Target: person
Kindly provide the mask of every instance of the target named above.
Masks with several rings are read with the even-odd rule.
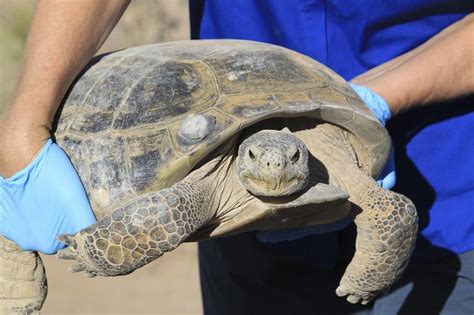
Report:
[[[394,189],[412,199],[419,213],[420,233],[412,261],[404,277],[394,285],[390,293],[377,299],[369,306],[353,306],[338,298],[333,293],[353,253],[354,227],[350,226],[339,231],[295,239],[295,230],[289,233],[290,240],[284,241],[289,232],[266,233],[249,233],[200,243],[199,254],[205,314],[474,314],[474,220],[472,214],[474,199],[474,185],[472,174],[474,167],[474,119],[472,94],[474,90],[474,18],[472,1],[428,1],[424,0],[388,2],[369,0],[350,3],[346,1],[235,1],[192,1],[191,13],[192,36],[196,39],[231,38],[255,40],[284,46],[310,56],[328,66],[346,79],[370,89],[388,102],[392,116],[388,127],[394,141],[397,184]]]
[[[26,44],[21,69],[13,93],[0,120],[0,234],[14,241],[25,250],[37,250],[51,255],[64,246],[56,240],[56,236],[63,233],[73,233],[96,221],[93,214],[81,183],[73,167],[63,151],[50,140],[53,120],[62,99],[73,80],[98,50],[119,19],[128,4],[128,1],[76,1],[72,2],[42,0],[37,3]]]
[[[294,314],[399,313],[414,314],[471,314],[473,309],[474,255],[473,219],[469,212],[474,196],[474,185],[468,172],[474,165],[473,141],[469,135],[474,125],[470,97],[465,97],[448,105],[440,103],[471,94],[474,90],[473,76],[474,62],[472,2],[466,1],[400,1],[397,6],[368,1],[351,5],[337,1],[194,1],[190,2],[192,38],[235,38],[255,40],[281,45],[303,53],[327,65],[344,77],[362,86],[359,93],[370,102],[370,98],[386,100],[393,116],[390,128],[395,146],[398,183],[395,189],[413,199],[420,213],[421,233],[413,261],[406,275],[391,292],[367,307],[352,306],[334,295],[333,291],[351,254],[353,239],[353,225],[331,233],[295,236],[287,231],[274,234],[250,233],[201,243],[199,252],[205,314]],[[62,246],[54,240],[57,234],[75,232],[94,220],[79,179],[62,151],[49,139],[54,115],[69,85],[99,48],[127,6],[128,1],[101,1],[87,0],[70,2],[39,0],[26,46],[21,72],[7,109],[0,119],[0,233],[15,241],[24,249],[53,253]],[[430,281],[438,283],[440,288],[434,291]]]

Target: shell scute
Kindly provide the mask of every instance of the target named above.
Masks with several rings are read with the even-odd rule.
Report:
[[[114,129],[127,129],[137,127],[142,127],[147,124],[153,124],[166,123],[167,121],[196,110],[200,107],[205,107],[214,104],[218,96],[215,85],[209,78],[212,77],[208,68],[198,62],[193,63],[182,61],[169,61],[155,66],[152,69],[147,71],[131,91],[125,102],[120,107],[117,117],[114,122]]]
[[[220,88],[223,94],[230,94],[256,92],[264,92],[280,90],[288,90],[288,87],[293,85],[300,86],[305,85],[310,86],[314,86],[314,82],[304,67],[296,62],[286,54],[270,49],[257,46],[246,50],[237,50],[224,53],[220,55],[216,54],[211,58],[205,60],[211,67],[214,71],[218,80]]]

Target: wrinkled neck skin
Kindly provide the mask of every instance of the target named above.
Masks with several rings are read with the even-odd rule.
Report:
[[[348,210],[344,205],[344,197],[339,194],[340,203],[335,203],[330,206],[324,206],[323,198],[338,195],[334,191],[325,191],[319,184],[325,184],[326,180],[321,170],[321,165],[314,161],[309,161],[310,175],[309,186],[288,196],[259,197],[250,193],[242,182],[238,172],[239,168],[238,162],[239,140],[237,136],[230,140],[210,157],[207,162],[199,166],[185,179],[190,183],[204,183],[206,202],[209,206],[206,210],[206,219],[197,231],[192,234],[187,241],[194,241],[208,238],[228,235],[251,230],[263,230],[294,227],[307,225],[307,222],[330,222],[347,215]],[[325,211],[330,208],[329,212]]]
[[[249,192],[243,184],[239,175],[238,155],[241,139],[237,136],[228,141],[215,152],[211,156],[208,161],[194,170],[186,179],[192,182],[206,182],[206,195],[209,205],[208,213],[210,218],[186,241],[192,241],[257,229],[270,227],[274,228],[281,224],[276,221],[265,216],[278,213],[287,203],[290,208],[312,203],[312,199],[303,199],[299,197],[306,189],[297,192],[287,196],[258,197]],[[301,215],[294,212],[286,215],[296,218]]]
[[[237,177],[235,162],[238,148],[239,137],[235,136],[229,140],[212,154],[208,161],[194,170],[187,178],[191,181],[205,181],[207,189],[206,194],[209,204],[210,222],[216,221],[220,222],[228,220],[247,208],[253,205],[257,200],[242,186]]]
[[[360,175],[360,170],[358,166],[358,159],[351,142],[347,135],[347,132],[340,128],[331,124],[318,121],[311,118],[302,118],[283,119],[275,120],[273,125],[277,130],[288,129],[291,133],[304,142],[309,152],[309,160],[311,173],[309,187],[319,182],[330,184],[343,190],[351,194],[355,194],[357,189],[357,185]]]
[[[324,165],[313,157],[309,160],[309,186],[288,196],[268,196],[256,197],[247,190],[238,174],[239,166],[237,162],[240,157],[236,155],[237,145],[234,138],[233,143],[229,143],[227,148],[223,148],[205,163],[197,168],[190,176],[196,176],[191,181],[196,183],[206,181],[205,187],[209,205],[208,219],[186,241],[193,241],[235,234],[248,231],[263,231],[298,227],[310,225],[330,223],[345,217],[350,213],[350,205],[347,201],[347,194],[332,186],[327,185],[327,173]]]

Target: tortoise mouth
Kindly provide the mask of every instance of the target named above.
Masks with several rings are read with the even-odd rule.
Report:
[[[251,193],[256,196],[275,197],[279,197],[288,196],[301,191],[306,187],[308,183],[308,179],[302,176],[294,176],[290,178],[282,179],[284,178],[278,179],[277,178],[271,179],[266,179],[258,178],[251,176],[246,176],[242,174],[241,181],[245,188]]]

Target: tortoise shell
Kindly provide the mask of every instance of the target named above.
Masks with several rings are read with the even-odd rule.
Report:
[[[388,156],[391,143],[386,130],[344,80],[325,66],[299,53],[277,46],[247,41],[227,40],[204,40],[200,41],[181,41],[126,49],[97,58],[81,75],[69,91],[57,121],[56,140],[69,156],[81,177],[96,215],[100,218],[128,199],[144,193],[168,187],[185,177],[198,163],[221,144],[247,127],[269,118],[307,116],[339,126],[349,132],[361,169],[374,178],[380,173]],[[204,122],[208,124],[204,133],[196,137],[187,135],[185,127]]]

